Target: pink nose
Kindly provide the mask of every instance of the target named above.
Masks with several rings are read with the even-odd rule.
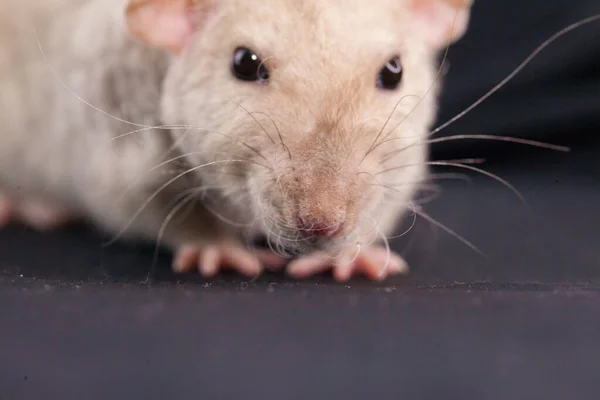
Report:
[[[341,224],[332,226],[328,225],[318,222],[314,222],[304,218],[300,217],[298,219],[298,225],[299,229],[308,234],[315,236],[325,237],[329,238],[334,236],[340,232],[342,227]]]

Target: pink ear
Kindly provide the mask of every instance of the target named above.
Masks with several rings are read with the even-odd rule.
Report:
[[[149,45],[167,50],[176,54],[183,49],[195,31],[196,26],[194,17],[206,11],[211,0],[130,0],[126,12],[126,20],[129,31],[133,36]]]
[[[430,45],[436,48],[441,48],[453,43],[458,40],[465,34],[469,23],[472,0],[409,0],[409,6],[414,16],[414,22],[416,27]]]

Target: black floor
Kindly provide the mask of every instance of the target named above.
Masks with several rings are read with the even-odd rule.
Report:
[[[176,282],[169,274],[165,260],[148,279],[153,252],[129,248],[101,249],[101,239],[82,231],[44,237],[15,229],[0,235],[2,246],[2,275],[0,289],[3,352],[0,368],[0,386],[10,398],[123,398],[126,393],[136,398],[188,398],[205,395],[209,398],[312,398],[313,394],[328,393],[336,398],[365,399],[370,394],[392,393],[434,398],[594,398],[600,360],[600,253],[597,248],[600,194],[597,174],[580,157],[557,155],[556,165],[528,173],[526,165],[503,173],[529,200],[529,209],[504,187],[484,177],[445,185],[442,196],[428,208],[431,214],[470,240],[487,255],[485,259],[450,236],[419,219],[407,255],[416,268],[411,276],[377,285],[363,281],[337,286],[326,277],[299,284],[273,275],[248,284],[231,276],[208,282],[192,278]]]
[[[118,245],[104,248],[102,238],[85,229],[47,235],[35,234],[18,227],[0,233],[0,399],[107,399],[114,398],[299,399],[436,398],[453,399],[594,399],[600,389],[600,162],[600,50],[593,46],[600,36],[600,22],[565,37],[520,79],[445,132],[509,134],[573,146],[570,154],[503,144],[480,146],[465,142],[433,149],[435,158],[487,157],[484,169],[501,175],[526,197],[525,205],[509,189],[493,179],[466,171],[472,182],[441,181],[441,196],[425,206],[430,214],[478,247],[487,257],[478,254],[452,236],[419,218],[411,233],[394,244],[413,264],[413,274],[378,284],[357,280],[346,285],[334,284],[327,276],[299,283],[274,274],[249,283],[229,274],[208,282],[193,276],[177,279],[168,272],[169,255],[161,254],[155,264],[153,248]],[[579,18],[600,11],[592,1],[556,1],[541,14],[538,0],[519,12],[486,3],[475,10],[476,31],[451,52],[451,66],[441,122],[457,113],[511,71],[545,37]],[[466,67],[468,61],[479,66],[476,74]]]

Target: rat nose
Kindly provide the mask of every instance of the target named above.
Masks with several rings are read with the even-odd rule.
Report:
[[[343,224],[328,224],[318,221],[314,221],[309,218],[298,216],[298,228],[304,233],[309,234],[315,236],[325,237],[329,238],[334,236],[340,232]]]

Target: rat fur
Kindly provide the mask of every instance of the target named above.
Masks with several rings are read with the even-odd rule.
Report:
[[[72,218],[85,218],[118,237],[133,237],[159,241],[175,251],[174,267],[178,272],[198,268],[206,277],[227,266],[252,277],[265,268],[286,267],[291,276],[301,278],[330,268],[339,281],[360,273],[375,279],[406,271],[406,262],[383,246],[400,218],[415,209],[412,200],[427,175],[427,135],[435,117],[439,86],[437,58],[442,49],[463,35],[468,25],[470,2],[454,0],[370,0],[328,1],[266,0],[260,4],[239,0],[1,0],[0,11],[0,220],[20,219],[40,229],[53,228]],[[242,82],[231,74],[233,51],[243,45],[256,53],[269,72],[268,82]],[[378,73],[394,55],[399,57],[403,77],[397,89],[384,91],[376,86]],[[248,242],[264,235],[274,251],[250,248]]]

